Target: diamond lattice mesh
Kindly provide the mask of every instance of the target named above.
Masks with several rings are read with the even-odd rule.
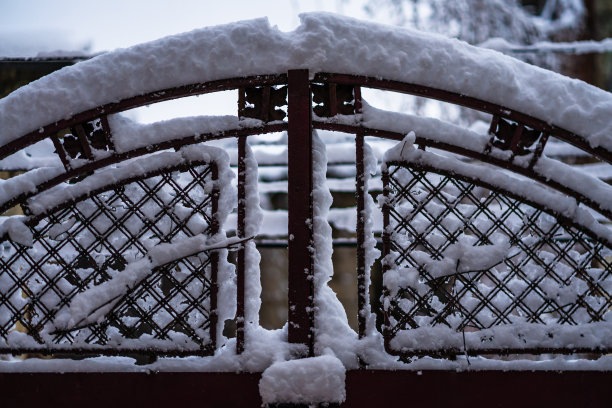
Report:
[[[388,213],[388,224],[384,226],[389,238],[389,253],[384,260],[385,310],[387,321],[385,335],[387,342],[401,349],[401,344],[392,342],[397,336],[426,328],[448,328],[457,333],[473,332],[504,325],[536,324],[573,326],[611,320],[612,266],[609,248],[574,227],[562,225],[555,217],[500,192],[483,188],[468,182],[426,171],[397,165],[389,167],[387,206],[382,209]],[[429,342],[443,349],[446,345],[442,336]],[[431,345],[426,341],[419,346],[425,348]]]
[[[54,318],[69,309],[71,302],[77,294],[110,279],[123,271],[127,264],[143,257],[151,248],[161,243],[173,243],[198,234],[215,234],[217,227],[213,212],[218,188],[213,180],[214,163],[175,171],[168,171],[124,185],[120,185],[82,201],[70,204],[46,216],[31,228],[35,243],[30,249],[9,239],[1,243],[0,266],[0,341],[8,343],[9,348],[21,348],[31,345],[111,348],[123,345],[131,349],[167,347],[211,351],[211,314],[212,268],[216,268],[215,253],[203,253],[155,268],[146,278],[124,294],[119,302],[97,323],[65,330],[55,328]],[[25,342],[19,333],[27,333],[33,342]],[[10,342],[17,337],[21,339],[17,345]]]

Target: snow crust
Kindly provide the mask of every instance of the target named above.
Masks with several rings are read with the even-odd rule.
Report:
[[[527,64],[494,51],[471,46],[461,41],[408,29],[386,26],[326,13],[309,13],[300,15],[301,25],[293,32],[283,32],[271,26],[265,18],[201,29],[101,55],[56,72],[19,89],[0,101],[0,146],[60,119],[70,117],[79,112],[133,96],[183,85],[250,75],[284,73],[291,69],[306,68],[313,72],[331,72],[362,75],[420,84],[479,98],[502,105],[509,109],[524,112],[583,136],[591,146],[612,149],[612,126],[608,119],[612,110],[612,95],[590,85]]]

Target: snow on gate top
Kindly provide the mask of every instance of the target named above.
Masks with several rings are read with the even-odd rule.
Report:
[[[429,86],[478,98],[530,115],[583,136],[591,146],[612,150],[612,94],[584,83],[522,62],[494,51],[473,47],[464,42],[418,31],[375,24],[327,13],[308,13],[300,15],[301,25],[293,32],[283,32],[271,26],[265,18],[200,29],[105,54],[63,69],[19,89],[0,101],[0,146],[51,123],[95,107],[138,95],[178,86],[243,76],[283,73],[290,69],[308,68],[312,73],[323,72],[363,75]]]

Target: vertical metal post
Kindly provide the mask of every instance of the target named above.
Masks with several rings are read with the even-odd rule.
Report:
[[[246,267],[245,250],[245,243],[239,249],[237,255],[237,296],[236,329],[236,353],[241,354],[244,350],[245,332],[245,271]],[[246,166],[245,162],[246,150],[246,137],[238,137],[238,205],[237,234],[240,239],[245,238],[246,199],[246,193],[245,189],[246,179]]]
[[[309,355],[313,355],[313,319],[312,315],[313,297],[313,263],[311,250],[312,246],[312,223],[313,219],[312,198],[312,123],[311,116],[312,104],[308,70],[288,70],[288,77],[288,228],[289,238],[288,243],[289,265],[288,292],[289,303],[288,320],[288,342],[308,345]]]
[[[217,343],[218,305],[218,273],[219,253],[213,250],[210,254],[210,280],[211,284],[210,297],[210,314],[209,318],[210,322],[210,328],[211,346],[212,350],[216,350]],[[219,187],[217,182],[218,178],[218,169],[216,164],[212,162],[212,178],[214,182],[214,186],[211,212],[213,216],[211,224],[209,228],[210,235],[214,235],[218,233],[220,228],[218,216]]]
[[[366,331],[366,318],[369,312],[367,309],[369,292],[366,277],[366,257],[364,245],[365,243],[365,204],[367,189],[364,182],[365,178],[364,157],[364,133],[360,132],[356,134],[356,189],[357,211],[357,222],[356,226],[357,238],[357,273],[358,295],[358,330],[359,338],[365,337]],[[354,86],[354,100],[355,114],[360,114],[362,109],[362,104],[360,87]]]
[[[358,295],[358,330],[359,338],[365,337],[366,320],[367,312],[366,308],[368,295],[366,279],[365,250],[364,246],[365,240],[365,201],[367,192],[365,188],[364,177],[365,177],[364,164],[364,134],[361,132],[356,134],[356,188],[357,210],[357,223],[356,227],[357,237],[357,273]]]
[[[390,222],[390,203],[389,205],[390,182],[389,167],[384,167],[382,172],[383,192],[384,197],[383,208],[383,230],[382,237],[383,243],[382,270],[383,276],[390,268],[388,255],[390,254],[391,248],[391,235],[389,230]],[[390,320],[387,308],[384,307],[383,311],[384,317],[383,336],[385,348],[386,350],[390,350]],[[383,296],[385,297],[389,296],[388,291],[383,288]]]

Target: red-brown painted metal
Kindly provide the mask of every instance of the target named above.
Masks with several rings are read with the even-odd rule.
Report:
[[[340,407],[405,407],[409,405],[469,407],[573,407],[596,408],[608,406],[612,398],[612,373],[587,371],[467,371],[441,370],[406,371],[352,370],[346,373],[346,400]],[[261,407],[262,401],[258,391],[261,373],[153,372],[134,373],[0,373],[0,388],[5,406],[75,406],[101,407],[116,406],[118,395],[123,406],[169,406],[198,404],[203,407]]]
[[[312,224],[313,219],[312,198],[312,137],[310,84],[307,70],[293,70],[288,72],[288,112],[289,118],[288,141],[288,205],[289,209],[288,220],[289,240],[288,244],[289,262],[288,294],[289,298],[289,312],[288,340],[292,343],[300,343],[308,346],[309,355],[313,355],[313,316],[312,311],[313,297]]]
[[[561,184],[546,179],[532,170],[550,134],[610,163],[612,159],[611,153],[602,148],[592,148],[578,135],[523,113],[509,110],[500,105],[455,93],[419,85],[353,75],[319,73],[310,82],[308,70],[292,70],[286,75],[271,75],[230,79],[190,85],[153,92],[85,111],[44,127],[42,132],[36,130],[12,142],[0,147],[0,159],[44,138],[50,137],[67,172],[37,186],[37,193],[77,176],[127,159],[170,148],[176,148],[189,144],[237,136],[239,149],[238,170],[238,236],[245,237],[245,190],[246,169],[244,162],[246,138],[251,135],[288,130],[289,170],[289,342],[308,345],[309,355],[313,355],[313,321],[312,198],[312,129],[317,128],[356,134],[357,238],[358,265],[357,274],[359,292],[358,309],[359,336],[364,337],[367,296],[364,244],[365,240],[363,213],[367,191],[364,187],[363,143],[366,135],[402,141],[404,134],[354,125],[348,125],[312,120],[311,82],[328,84],[329,111],[332,117],[337,113],[337,85],[351,85],[354,89],[354,113],[361,113],[361,86],[405,93],[441,100],[493,114],[492,130],[501,117],[516,122],[518,127],[511,142],[511,151],[517,150],[525,125],[543,133],[529,166],[525,168],[480,152],[475,152],[458,146],[434,141],[417,136],[418,146],[439,148],[499,166],[541,182],[573,197],[610,218],[612,213],[591,200]],[[262,121],[267,121],[271,86],[288,84],[288,123],[265,124],[258,128],[243,128],[228,130],[222,134],[184,137],[131,151],[112,155],[77,168],[71,168],[66,152],[56,133],[73,126],[86,158],[93,159],[82,124],[99,118],[112,150],[112,138],[106,115],[153,103],[188,96],[239,88],[239,113],[244,104],[243,88],[251,86],[263,87]],[[237,336],[237,353],[244,351],[244,295],[245,263],[244,248],[238,251],[237,281],[238,285]],[[23,202],[34,193],[26,193],[4,204],[0,209],[0,214],[15,204]],[[383,233],[383,246],[388,249],[390,242],[388,234]],[[481,349],[471,354],[483,354]],[[369,379],[375,375],[368,372]]]
[[[237,255],[237,300],[236,323],[236,351],[239,355],[244,351],[245,333],[245,272],[246,268],[245,247],[243,244],[238,250]],[[246,137],[240,137],[238,140],[238,194],[237,225],[237,236],[242,239],[246,237],[245,229],[246,207],[246,190],[245,192],[247,172],[245,161],[246,157]]]

